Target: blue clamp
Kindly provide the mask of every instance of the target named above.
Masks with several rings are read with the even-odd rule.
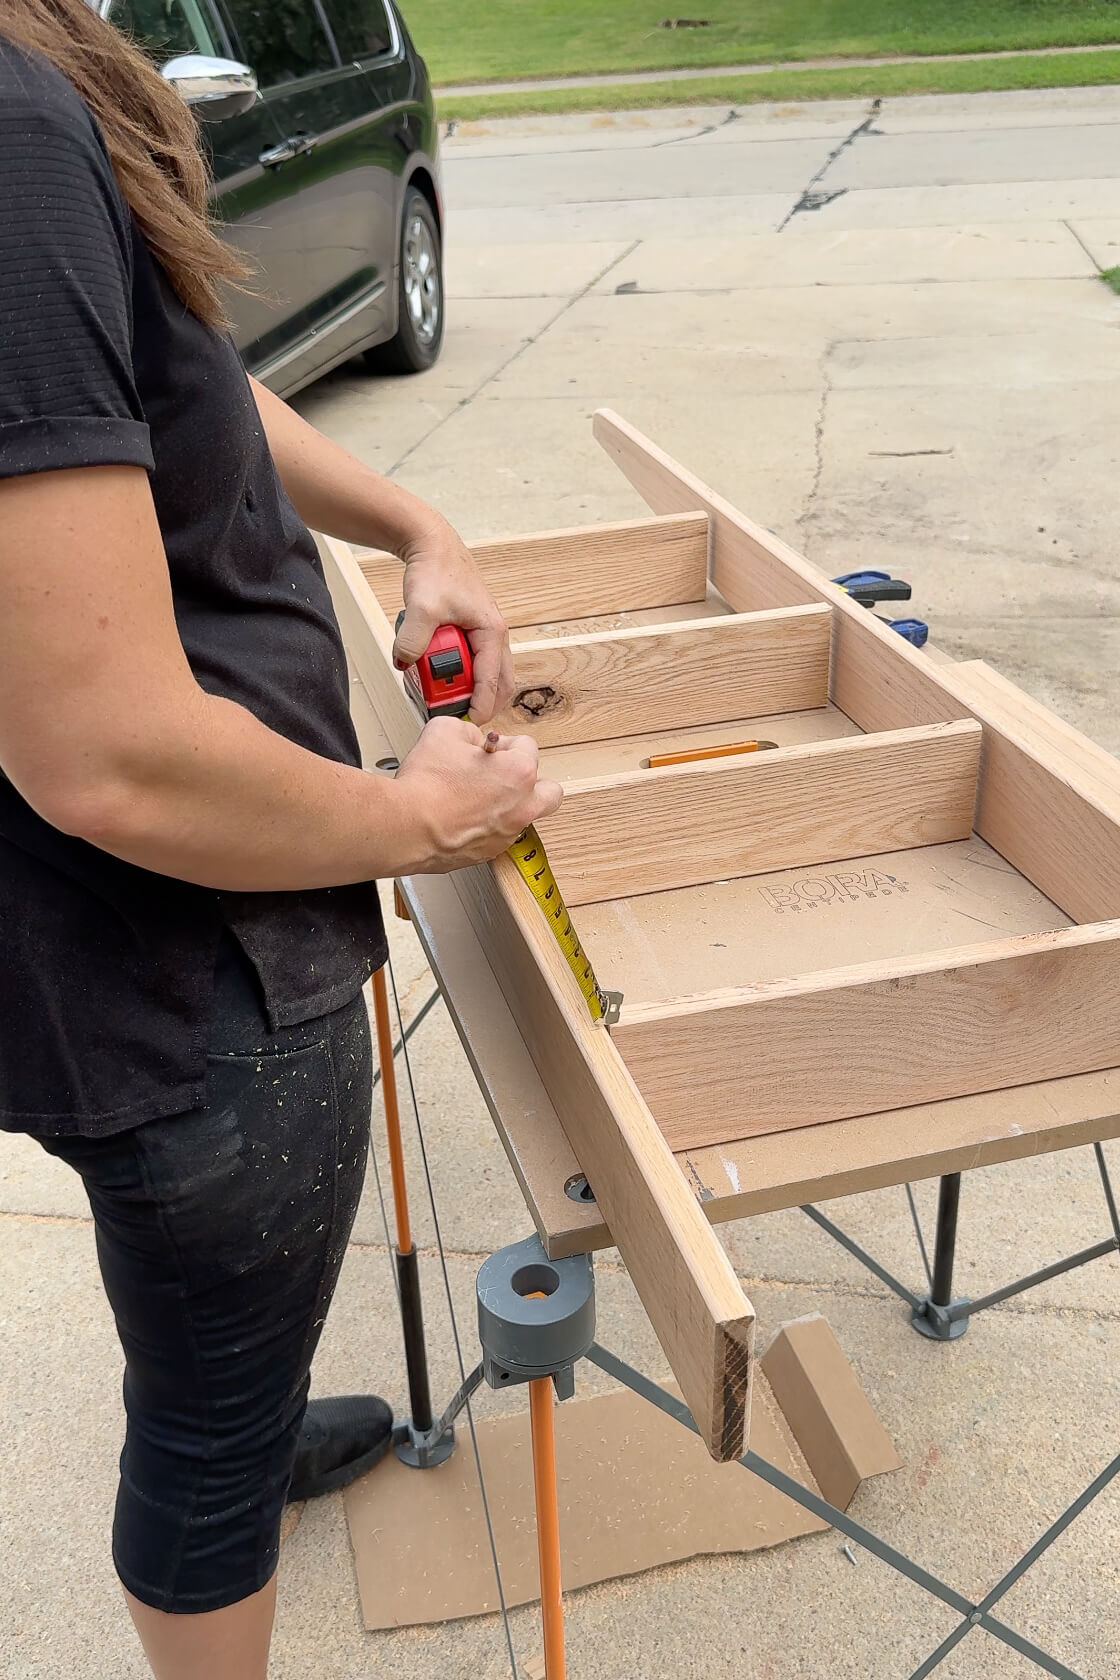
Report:
[[[841,575],[832,579],[835,584],[842,588],[862,605],[869,607],[881,601],[910,600],[912,587],[904,580],[895,578],[886,572],[873,570],[860,570]]]
[[[832,579],[833,583],[844,589],[858,603],[869,608],[883,601],[910,600],[912,591],[908,582],[892,577],[888,572],[867,569],[848,573]],[[887,619],[881,615],[876,615],[914,646],[920,648],[927,642],[929,634],[928,623],[915,618]]]
[[[929,628],[926,622],[916,618],[904,618],[892,620],[882,619],[882,615],[876,615],[915,647],[920,648],[926,644],[929,634]]]

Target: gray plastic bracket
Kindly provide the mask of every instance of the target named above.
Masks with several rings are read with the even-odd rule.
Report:
[[[537,1235],[497,1251],[479,1269],[476,1284],[479,1335],[484,1379],[495,1390],[550,1376],[560,1401],[574,1394],[574,1365],[593,1345],[595,1330],[594,1274],[590,1256],[584,1255],[557,1260],[549,1260]]]

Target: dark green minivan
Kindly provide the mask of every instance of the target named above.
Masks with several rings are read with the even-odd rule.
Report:
[[[362,352],[374,368],[416,372],[435,362],[443,333],[442,212],[438,168],[438,134],[427,71],[392,0],[99,0],[98,9],[146,48],[197,115],[212,161],[216,212],[232,243],[249,255],[258,273],[252,294],[230,296],[235,341],[250,371],[279,394],[289,394],[339,363]]]

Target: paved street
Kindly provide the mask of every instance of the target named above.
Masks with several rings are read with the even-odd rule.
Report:
[[[1111,749],[1119,752],[1120,567],[1115,556],[1120,415],[1120,300],[1095,276],[1120,260],[1120,89],[892,101],[529,120],[462,127],[445,146],[451,300],[445,356],[427,376],[383,382],[346,367],[297,399],[314,423],[442,508],[469,537],[581,523],[644,511],[589,435],[592,410],[609,404],[829,573],[877,564],[906,574],[937,642],[954,657],[986,658]],[[723,1228],[766,1337],[783,1319],[824,1312],[896,1442],[906,1467],[861,1489],[854,1514],[979,1598],[1120,1445],[1120,1277],[1115,1259],[1101,1260],[979,1318],[961,1342],[936,1348],[915,1337],[896,1301],[796,1211]],[[140,1680],[146,1671],[119,1609],[106,1545],[120,1428],[119,1355],[96,1277],[87,1207],[68,1173],[24,1140],[0,1139],[0,1307],[7,1349],[0,1376],[8,1448],[0,1462],[0,1649],[11,1680]],[[831,1533],[749,1557],[702,1560],[573,1594],[568,1611],[572,1679],[905,1680],[956,1620],[861,1552],[852,1565]],[[284,1548],[273,1680],[499,1680],[510,1672],[496,1618],[376,1636],[362,1631],[340,1499],[305,1508]],[[528,1230],[524,1208],[444,1012],[437,1009],[415,1036],[414,1068],[460,1323],[471,1329],[473,1275],[482,1256]],[[971,1174],[963,1189],[960,1290],[974,1295],[1106,1235],[1110,1227],[1089,1149]],[[1120,1494],[1113,1487],[1003,1603],[1003,1617],[1089,1680],[1112,1680],[1120,1668]],[[398,1403],[404,1390],[381,1216],[370,1185],[315,1374],[319,1392],[379,1386]],[[834,1203],[832,1214],[915,1286],[922,1268],[902,1190]],[[598,1266],[602,1338],[658,1376],[666,1367],[623,1272],[609,1255]],[[1036,1669],[975,1631],[937,1672],[939,1680],[1028,1680]],[[430,1215],[417,1208],[438,1396],[456,1382]],[[409,931],[394,924],[395,964],[410,1016],[431,988]],[[540,1649],[535,1611],[511,1618],[520,1659]],[[917,1203],[931,1222],[935,1188],[922,1185]]]

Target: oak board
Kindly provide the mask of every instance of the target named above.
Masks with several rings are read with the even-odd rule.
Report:
[[[468,544],[509,626],[539,625],[555,618],[569,619],[703,601],[707,590],[708,558],[708,520],[702,513],[690,512]],[[365,550],[359,557],[360,568],[391,621],[403,603],[403,566],[395,555]]]
[[[828,741],[672,767],[569,782],[561,809],[538,826],[567,904],[571,906],[800,865],[831,862],[898,849],[959,839],[970,833],[976,794],[981,729],[971,721]]]
[[[822,605],[749,615],[727,615],[678,623],[518,643],[513,650],[517,693],[495,726],[507,733],[529,732],[541,747],[605,739],[647,731],[678,729],[723,721],[731,709],[742,715],[763,716],[823,707],[827,702],[830,631],[830,610]]]

